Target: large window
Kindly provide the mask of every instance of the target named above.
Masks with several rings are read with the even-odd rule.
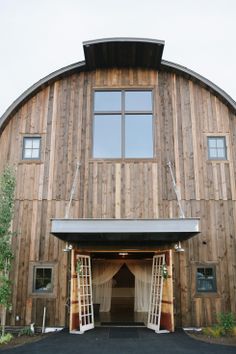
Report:
[[[152,90],[143,91],[117,90],[115,91],[95,91],[94,96],[94,120],[93,143],[93,157],[98,158],[153,158],[153,127]]]
[[[215,160],[225,160],[227,159],[226,144],[226,140],[224,136],[216,136],[218,137],[211,136],[213,137],[208,137],[208,159]]]
[[[197,286],[196,288],[197,292],[216,292],[216,276],[215,267],[211,267],[213,266],[209,267],[197,267],[197,276],[196,278]]]

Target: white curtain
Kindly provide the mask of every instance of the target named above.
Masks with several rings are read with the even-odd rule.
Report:
[[[147,261],[143,261],[135,262],[128,260],[126,263],[130,271],[134,274],[135,278],[135,294],[134,311],[137,312],[148,312],[149,303],[150,297],[151,281],[152,263]]]
[[[93,294],[93,303],[100,303],[100,312],[109,312],[111,307],[112,285],[112,279],[119,270],[124,263],[126,264],[129,269],[135,277],[135,298],[134,311],[141,312],[147,312],[148,310],[150,293],[151,279],[151,275],[152,265],[150,261],[140,260],[141,261],[125,260],[97,260],[93,265],[92,272]]]
[[[118,272],[124,262],[120,262],[103,260],[98,260],[93,264],[92,271],[93,297],[93,302],[100,304],[100,312],[109,312],[111,307],[112,283],[112,279],[114,275]]]

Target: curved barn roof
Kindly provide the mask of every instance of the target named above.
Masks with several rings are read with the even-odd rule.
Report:
[[[18,109],[30,98],[43,88],[48,85],[60,79],[73,73],[77,73],[83,71],[93,70],[97,68],[122,67],[137,67],[154,69],[162,71],[168,71],[175,72],[202,85],[212,92],[220,99],[236,114],[236,102],[223,90],[209,80],[186,67],[168,61],[162,60],[162,56],[164,48],[164,41],[152,39],[128,38],[109,38],[83,42],[83,45],[85,57],[85,61],[78,62],[62,68],[41,79],[20,95],[5,112],[0,119],[0,133],[4,128],[9,120]]]

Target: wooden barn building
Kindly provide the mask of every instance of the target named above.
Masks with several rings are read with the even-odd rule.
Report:
[[[44,312],[47,327],[69,327],[72,333],[81,333],[98,325],[113,323],[142,323],[157,332],[165,330],[174,331],[176,327],[197,327],[214,323],[218,312],[236,312],[236,103],[221,89],[205,78],[187,68],[161,59],[165,43],[159,40],[128,38],[116,38],[83,42],[85,60],[60,69],[44,78],[23,93],[9,108],[0,119],[0,173],[8,163],[16,168],[16,185],[13,230],[16,234],[11,241],[15,256],[12,272],[12,307],[8,314],[7,324],[11,326],[36,325],[41,326]]]

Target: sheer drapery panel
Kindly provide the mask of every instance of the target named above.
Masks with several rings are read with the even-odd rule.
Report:
[[[151,268],[152,266],[150,261],[142,260],[137,261],[131,260],[98,260],[94,262],[93,267],[92,280],[93,278],[93,301],[100,304],[100,312],[109,312],[111,308],[112,286],[112,279],[119,270],[123,264],[126,264],[129,269],[135,277],[135,298],[134,311],[141,312],[147,312],[149,303],[150,292],[151,274]]]

